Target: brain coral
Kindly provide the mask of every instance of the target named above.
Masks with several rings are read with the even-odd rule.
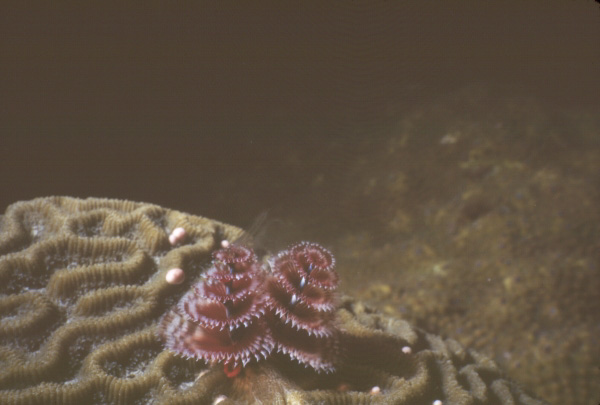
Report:
[[[222,369],[179,357],[164,348],[156,335],[158,321],[186,292],[206,267],[212,253],[224,238],[234,240],[242,234],[242,230],[210,220],[147,204],[105,199],[78,199],[63,197],[50,197],[12,204],[0,219],[0,403],[26,404],[135,403],[210,403],[224,394],[224,403],[392,403],[397,404],[442,402],[457,404],[540,404],[503,377],[495,363],[452,340],[445,340],[412,327],[404,321],[382,316],[347,298],[342,300],[335,319],[339,329],[339,347],[343,352],[333,373],[325,375],[306,369],[282,356],[248,367],[236,378],[228,379]],[[176,266],[186,271],[186,281],[176,286],[165,281],[165,273]],[[173,246],[169,243],[168,234],[177,227],[186,228],[186,242]]]

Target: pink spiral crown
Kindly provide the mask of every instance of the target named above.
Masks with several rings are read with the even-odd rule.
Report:
[[[206,273],[205,278],[184,295],[175,308],[164,316],[159,327],[159,333],[168,349],[187,357],[206,360],[211,363],[223,362],[226,372],[231,372],[253,360],[259,361],[268,357],[275,345],[264,319],[265,312],[263,288],[264,272],[251,249],[241,246],[232,245],[214,252],[212,265]]]
[[[160,323],[159,334],[167,348],[178,354],[215,363],[223,363],[226,373],[231,377],[235,376],[248,362],[265,360],[274,349],[319,372],[334,372],[334,362],[337,349],[336,330],[332,323],[335,312],[335,290],[339,280],[334,269],[335,260],[330,252],[316,243],[303,242],[292,246],[287,250],[281,252],[270,262],[272,274],[267,277],[251,248],[237,245],[230,245],[213,253],[213,262],[201,281],[185,294],[175,308],[165,315]]]
[[[336,331],[332,323],[335,309],[334,292],[338,283],[338,277],[334,270],[335,260],[330,252],[316,243],[303,242],[292,246],[287,250],[279,253],[272,262],[273,275],[267,280],[267,306],[269,310],[269,323],[278,351],[286,354],[293,359],[320,372],[334,372],[334,362],[337,346]]]

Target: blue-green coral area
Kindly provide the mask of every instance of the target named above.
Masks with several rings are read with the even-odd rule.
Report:
[[[323,377],[277,355],[267,362],[247,368],[235,379],[226,378],[221,367],[212,368],[200,362],[184,359],[164,349],[155,330],[160,317],[174,305],[200,275],[223,238],[234,240],[243,234],[242,230],[215,221],[147,204],[105,199],[77,199],[66,197],[50,197],[12,204],[0,219],[0,403],[25,404],[79,404],[210,403],[221,397],[224,403],[322,403],[329,404],[382,403],[404,404],[440,401],[444,403],[541,404],[504,377],[494,362],[452,340],[446,340],[413,327],[405,321],[380,315],[350,298],[342,298],[337,315],[342,355],[338,360],[338,372]],[[165,273],[175,266],[186,270],[186,281],[179,286],[165,282]],[[186,229],[186,239],[175,247],[169,243],[168,234],[178,226]]]

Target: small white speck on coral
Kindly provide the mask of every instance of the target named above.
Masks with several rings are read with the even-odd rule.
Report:
[[[228,398],[224,395],[220,395],[216,397],[213,402],[213,405],[216,405],[226,400]]]
[[[169,241],[172,246],[176,245],[183,241],[186,237],[186,233],[185,229],[181,227],[178,227],[173,230],[169,236]]]
[[[198,381],[200,379],[210,371],[208,370],[203,370],[203,371],[199,373],[195,380]]]
[[[411,354],[412,352],[412,350],[410,346],[406,346],[402,347],[402,352],[405,354]]]
[[[437,400],[433,401],[432,405],[443,405],[442,401],[440,400]]]
[[[381,390],[379,386],[375,386],[371,388],[370,393],[371,395],[375,395],[380,394]]]
[[[179,268],[174,268],[169,270],[166,274],[165,279],[167,283],[175,285],[180,284],[185,280],[185,274],[183,270]]]
[[[227,240],[222,240],[221,243],[221,247],[225,249],[229,247],[230,246],[230,242]]]

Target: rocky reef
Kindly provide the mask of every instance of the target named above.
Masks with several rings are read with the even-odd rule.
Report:
[[[147,204],[115,200],[50,197],[12,204],[0,218],[0,403],[33,404],[253,403],[394,404],[430,403],[457,404],[541,404],[507,379],[493,361],[451,340],[427,333],[402,320],[382,315],[349,298],[342,299],[333,320],[339,332],[337,343],[341,353],[335,360],[335,373],[321,374],[305,368],[283,355],[246,367],[236,378],[228,378],[222,368],[178,356],[165,348],[157,335],[158,322],[186,293],[211,262],[211,254],[225,240],[234,240],[244,233],[239,229],[211,220]],[[184,269],[186,278],[180,283],[167,282],[165,277],[172,268]],[[175,228],[185,228],[185,237],[168,239]]]

